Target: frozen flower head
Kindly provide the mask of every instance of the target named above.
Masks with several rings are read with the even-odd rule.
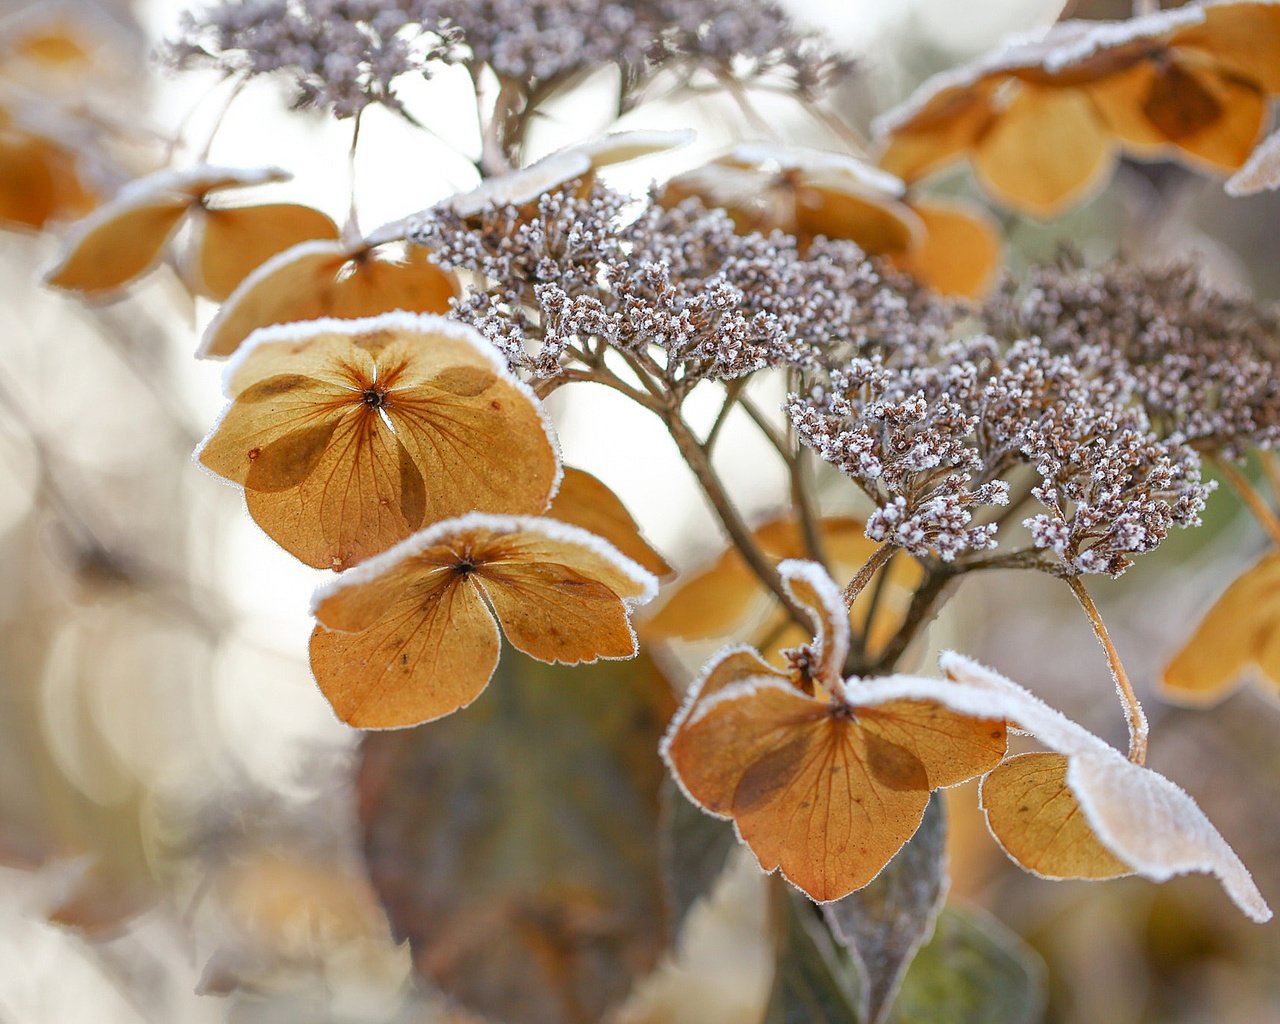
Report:
[[[780,5],[740,0],[341,0],[223,0],[185,17],[173,54],[180,64],[209,63],[234,73],[282,73],[294,79],[298,105],[329,108],[340,117],[353,114],[372,101],[396,106],[393,81],[406,73],[427,73],[433,63],[465,65],[474,75],[484,66],[531,101],[601,67],[614,64],[623,74],[624,90],[635,87],[659,67],[670,67],[687,76],[702,71],[745,79],[770,78],[805,96],[816,94],[848,66],[811,34],[795,29]]]
[[[918,555],[952,561],[972,551],[995,548],[1000,541],[995,523],[973,524],[980,507],[1006,505],[1031,468],[1037,481],[1014,500],[1035,500],[1043,509],[1024,520],[1034,548],[1046,552],[1035,565],[1061,574],[1102,573],[1119,575],[1137,555],[1157,547],[1173,526],[1195,525],[1209,489],[1200,482],[1198,455],[1181,441],[1157,438],[1123,386],[1095,371],[1096,357],[1088,348],[1057,355],[1038,341],[1019,341],[1006,348],[987,336],[933,350],[905,349],[892,356],[859,357],[814,377],[807,392],[788,397],[787,411],[801,441],[855,482],[878,506],[867,522],[867,535]]]
[[[785,235],[738,234],[728,216],[690,201],[669,210],[648,200],[636,205],[597,183],[585,189],[576,180],[548,190],[534,203],[496,203],[465,215],[446,202],[419,224],[413,240],[428,247],[442,265],[479,274],[483,283],[460,307],[459,315],[479,328],[517,368],[541,377],[555,377],[572,359],[601,345],[659,362],[669,386],[679,389],[703,379],[728,379],[777,365],[817,367],[828,351],[865,345],[870,334],[887,346],[903,344],[911,329],[911,304],[852,243],[822,243],[801,254],[794,239]]]
[[[184,14],[179,39],[172,47],[172,58],[181,66],[212,65],[230,73],[254,75],[278,74],[292,81],[295,106],[330,110],[338,117],[350,117],[372,102],[400,109],[394,91],[394,80],[408,73],[425,73],[432,62],[449,60],[453,50],[453,32],[422,24],[423,3],[413,0],[223,0],[211,6]]]
[[[1064,256],[1056,265],[1038,268],[1022,286],[1009,281],[988,306],[987,317],[992,328],[1006,338],[1037,336],[1057,355],[1092,351],[1093,372],[1118,382],[1146,412],[1152,430],[1161,437],[1179,437],[1200,451],[1235,456],[1251,445],[1274,447],[1280,427],[1280,311],[1212,288],[1189,263],[1149,269],[1119,262],[1087,269],[1073,256]]]

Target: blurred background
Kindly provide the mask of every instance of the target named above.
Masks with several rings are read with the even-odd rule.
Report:
[[[56,253],[57,233],[26,230],[10,222],[0,240],[0,1024],[162,1021],[424,1021],[437,1019],[364,876],[354,783],[358,736],[335,721],[306,669],[309,594],[324,575],[296,564],[250,523],[238,492],[197,471],[189,454],[221,409],[220,366],[192,358],[199,332],[214,310],[164,268],[123,304],[91,308],[40,289],[37,273]],[[1048,1020],[1062,1023],[1280,1022],[1280,925],[1250,926],[1206,879],[1048,884],[1013,868],[984,831],[969,787],[952,798],[953,897],[986,908],[1034,944],[1049,965]],[[292,112],[275,83],[251,83],[222,119],[228,89],[206,74],[175,75],[148,61],[176,25],[183,0],[88,0],[55,7],[96,41],[92,74],[23,79],[20,63],[0,48],[4,110],[96,155],[89,187],[105,197],[138,173],[198,159],[217,123],[209,159],[234,166],[282,165],[296,176],[281,192],[342,219],[348,206],[350,124]],[[1280,903],[1280,707],[1249,687],[1209,711],[1173,710],[1154,697],[1154,679],[1218,591],[1265,546],[1261,530],[1220,490],[1203,529],[1175,538],[1118,583],[1098,587],[1100,603],[1153,720],[1152,766],[1191,791],[1252,870],[1272,905]],[[1006,217],[1007,261],[1014,271],[1069,241],[1090,256],[1195,257],[1215,280],[1280,298],[1280,193],[1228,200],[1217,183],[1170,166],[1125,164],[1106,191],[1054,224]],[[1002,572],[969,580],[929,636],[932,646],[957,646],[1029,685],[1090,728],[1118,743],[1124,733],[1101,654],[1063,586]],[[952,0],[793,0],[798,19],[823,28],[861,64],[834,105],[860,130],[931,73],[987,50],[1004,34],[1048,25],[1062,10],[1053,0],[987,0],[958,12]],[[660,426],[612,396],[565,390],[553,402],[567,462],[595,472],[621,496],[656,546],[683,569],[716,556],[716,528]],[[429,84],[436,142],[375,108],[365,121],[353,182],[362,225],[368,230],[473,184],[474,125],[449,98],[466,84],[444,73]],[[622,127],[697,127],[695,147],[618,170],[612,180],[628,189],[698,163],[752,132],[730,104],[713,100],[642,107]],[[787,491],[782,469],[746,430],[721,446],[726,476],[751,517],[766,517]],[[601,81],[537,128],[534,156],[608,125],[608,86]],[[782,102],[759,97],[760,110],[786,141],[831,146],[830,139]],[[6,0],[0,42],[55,4]],[[1071,3],[1074,17],[1126,16],[1128,3]],[[0,149],[0,184],[21,194],[16,157]],[[944,187],[972,191],[961,170]]]

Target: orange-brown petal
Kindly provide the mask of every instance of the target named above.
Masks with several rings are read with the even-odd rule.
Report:
[[[1178,700],[1200,703],[1220,698],[1239,682],[1250,664],[1260,664],[1274,685],[1280,686],[1280,661],[1274,638],[1280,634],[1280,552],[1271,551],[1230,584],[1206,614],[1189,639],[1164,670],[1163,685],[1168,694]]]
[[[324,213],[309,206],[286,203],[277,203],[240,207],[203,209],[196,219],[191,244],[193,256],[192,274],[196,290],[206,297],[219,301],[226,300],[250,273],[273,256],[302,242],[321,239],[336,240],[339,234],[336,224]]]
[[[207,330],[200,355],[221,358],[232,354],[254,330],[269,325],[313,320],[324,317],[360,318],[398,310],[413,312],[448,312],[450,298],[458,293],[454,276],[430,263],[423,251],[412,249],[404,260],[389,259],[376,252],[351,250],[336,241],[307,241],[277,254],[250,274],[229,298]]]
[[[341,720],[359,728],[397,728],[440,718],[470,704],[486,687],[499,658],[499,638],[496,624],[474,585],[447,571],[439,571],[401,594],[393,606],[372,627],[357,633],[331,632],[318,625],[311,637],[311,668],[321,689]]]
[[[1202,113],[1178,123],[1183,133],[1170,139],[1182,155],[1213,170],[1226,172],[1235,171],[1245,163],[1270,122],[1267,95],[1252,81],[1227,72],[1198,68],[1187,72],[1189,82],[1194,80],[1209,104],[1184,98],[1184,108],[1194,108]],[[1207,121],[1208,111],[1216,107],[1218,115]],[[1183,88],[1184,94],[1193,90],[1187,83]]]
[[[1004,757],[1007,746],[1005,721],[999,719],[983,720],[960,714],[930,701],[904,700],[863,707],[857,707],[857,682],[849,684],[849,694],[863,728],[912,753],[926,769],[930,789],[949,787],[979,776],[996,767]]]
[[[990,829],[1007,853],[1024,868],[1047,878],[1107,879],[1132,874],[1133,870],[1100,842],[1066,781],[1068,758],[1060,753],[1029,753],[1012,758],[986,776],[981,786],[981,802]]]
[[[991,105],[991,93],[998,81],[994,77],[969,86],[944,90],[936,95],[910,120],[892,130],[878,162],[882,168],[909,183],[915,182],[965,155],[988,128],[995,115]]]
[[[928,779],[923,765],[911,752],[859,727],[852,718],[835,714],[830,706],[777,682],[765,680],[722,691],[672,733],[664,747],[665,756],[688,794],[708,811],[732,819],[765,870],[777,869],[816,901],[836,900],[868,883],[917,829],[928,799]]]
[[[595,476],[580,469],[565,467],[560,487],[547,512],[548,517],[580,527],[606,540],[628,557],[658,577],[668,576],[674,571],[657,551],[652,548],[642,535],[636,522],[617,495]]]
[[[853,241],[871,256],[900,253],[910,248],[922,234],[922,227],[912,210],[905,204],[891,196],[860,195],[836,188],[802,186],[796,189],[794,232],[803,240],[810,240],[818,236]]]
[[[190,197],[175,193],[146,195],[114,202],[97,210],[76,227],[57,263],[46,275],[47,284],[94,298],[107,297],[148,272],[160,262],[166,244],[190,206]]]
[[[1114,158],[1113,147],[1096,109],[1085,93],[1078,89],[1043,87],[1021,82],[1009,103],[974,147],[972,159],[975,174],[986,190],[1001,202],[1037,217],[1051,217],[1084,198],[1108,174]]]
[[[424,475],[405,446],[373,410],[358,405],[344,416],[283,438],[263,450],[244,479],[247,510],[262,529],[295,557],[317,568],[344,569],[385,550],[423,526],[429,506]],[[277,459],[274,448],[287,449]]]
[[[1001,265],[1002,249],[999,227],[988,211],[977,204],[959,200],[927,199],[917,197],[911,200],[910,206],[923,225],[923,237],[914,247],[893,259],[896,266],[939,293],[969,298],[980,298],[992,287]]]
[[[1180,30],[1172,39],[1172,47],[1183,50],[1194,50],[1212,62],[1224,65],[1246,78],[1256,82],[1269,93],[1280,93],[1280,6],[1273,3],[1237,2],[1205,5],[1203,22]]]
[[[551,562],[487,565],[476,573],[509,642],[524,653],[546,663],[578,664],[604,658],[629,658],[637,652],[636,638],[629,624],[628,608],[614,591],[601,582],[584,577],[565,564]]]

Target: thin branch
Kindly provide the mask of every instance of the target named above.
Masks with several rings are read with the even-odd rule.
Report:
[[[939,565],[928,569],[924,578],[914,594],[900,626],[870,667],[871,673],[883,673],[889,671],[895,666],[912,642],[920,628],[935,617],[944,591],[957,574],[952,567]]]
[[[1148,723],[1146,717],[1100,614],[1079,576],[1066,577],[1069,586],[1089,619],[1095,635],[1105,651],[1118,694],[1126,710],[1129,730],[1129,760],[1141,766],[1145,761],[1148,738]]]
[[[667,411],[663,418],[672,437],[717,515],[726,533],[755,575],[777,598],[793,620],[808,629],[808,616],[787,591],[776,568],[760,548],[726,491],[707,454],[679,413],[674,408]]]
[[[738,379],[727,382],[725,399],[718,413],[703,442],[703,446],[710,456],[721,431],[743,390],[744,385],[742,379]]]
[[[1274,499],[1280,502],[1280,462],[1275,451],[1269,450],[1258,450],[1259,461],[1267,478]]]
[[[795,450],[787,437],[778,433],[762,410],[744,396],[740,400],[740,405],[782,459],[789,473],[792,504],[807,554],[810,559],[830,569],[825,553],[818,516],[804,478],[801,452]]]
[[[841,595],[847,607],[852,607],[854,602],[878,570],[890,560],[897,549],[896,545],[889,541],[884,541],[876,548],[858,572],[845,587]]]
[[[1267,531],[1275,543],[1280,545],[1280,521],[1274,512],[1245,475],[1227,459],[1211,457],[1211,461],[1220,474],[1226,479],[1252,512],[1259,522]]]

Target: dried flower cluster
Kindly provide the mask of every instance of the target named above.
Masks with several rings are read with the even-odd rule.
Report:
[[[1185,264],[1150,269],[1116,261],[1092,270],[1069,255],[1055,265],[1035,269],[1021,287],[1011,281],[988,303],[986,315],[991,328],[1005,338],[1036,336],[1054,353],[1070,355],[1077,365],[1088,356],[1096,373],[1113,378],[1144,407],[1159,437],[1183,440],[1200,451],[1237,456],[1248,446],[1274,448],[1280,428],[1280,312],[1245,297],[1224,293],[1206,284],[1195,267]]]
[[[739,0],[298,0],[223,0],[197,14],[186,14],[172,56],[181,65],[210,63],[232,73],[265,74],[284,71],[294,82],[297,105],[330,109],[339,117],[350,116],[373,101],[398,108],[392,84],[401,75],[429,73],[432,63],[465,65],[474,73],[486,65],[504,82],[520,83],[527,92],[545,91],[607,64],[620,67],[627,88],[634,87],[656,68],[671,66],[686,75],[698,70],[750,79],[768,75],[782,80],[800,96],[813,96],[848,66],[812,35],[794,28],[780,5]]]
[[[1040,481],[1029,492],[1046,510],[1023,520],[1036,547],[1056,553],[1066,573],[1123,573],[1133,556],[1157,547],[1172,526],[1195,525],[1208,490],[1200,481],[1198,456],[1187,445],[1154,436],[1142,411],[1127,404],[1127,391],[1035,340],[1018,340],[1005,350],[990,337],[980,337],[947,346],[927,361],[862,358],[822,376],[805,395],[789,395],[787,410],[800,440],[856,482],[878,504],[866,527],[869,538],[891,542],[920,557],[934,555],[948,562],[967,551],[996,547],[997,524],[971,525],[975,506],[1007,504],[1020,465],[1032,467]]]
[[[403,74],[427,72],[431,62],[448,60],[454,48],[454,33],[445,29],[428,34],[421,21],[420,4],[390,0],[226,0],[197,13],[184,12],[179,39],[172,47],[172,58],[180,67],[209,63],[231,74],[259,75],[283,72],[293,81],[295,106],[331,109],[337,117],[350,117],[374,101],[398,108],[392,83]]]
[[[480,273],[486,283],[459,306],[458,315],[477,326],[517,367],[544,378],[555,376],[575,353],[589,361],[592,347],[603,344],[624,352],[660,356],[672,382],[735,378],[769,365],[816,366],[823,352],[908,344],[922,330],[913,325],[911,299],[852,243],[823,242],[801,254],[793,238],[783,235],[738,234],[729,216],[689,200],[670,210],[649,202],[636,214],[620,196],[597,184],[583,196],[572,183],[542,195],[535,206],[495,205],[468,217],[443,204],[417,225],[412,237],[445,266]]]

